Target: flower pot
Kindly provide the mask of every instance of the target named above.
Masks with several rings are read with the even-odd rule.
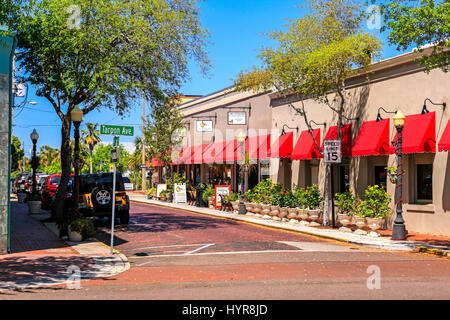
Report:
[[[296,219],[297,217],[297,210],[298,212],[297,208],[288,208],[288,214],[287,218],[292,219]]]
[[[241,201],[237,200],[235,201],[231,201],[232,207],[233,207],[233,211],[239,211],[239,202]]]
[[[298,208],[298,217],[299,219],[304,221],[308,220],[309,216],[308,213],[309,212],[305,209]]]
[[[25,193],[19,193],[17,194],[18,202],[20,203],[24,203],[24,199],[25,199],[27,194]]]
[[[355,223],[355,225],[360,229],[361,229],[367,226],[367,222],[365,217],[360,217],[356,216],[354,217]]]
[[[251,211],[255,214],[260,214],[262,210],[262,207],[260,203],[254,203],[253,206],[253,211]]]
[[[266,204],[262,204],[261,206],[262,210],[261,208],[261,214],[264,215],[270,215],[271,211],[271,206]]]
[[[367,224],[368,227],[373,231],[375,231],[382,228],[384,226],[385,220],[384,218],[366,218]]]
[[[78,242],[82,241],[82,237],[81,233],[74,231],[71,230],[70,225],[68,229],[68,234],[69,240],[74,242]]]
[[[346,227],[352,224],[352,221],[351,216],[350,216],[346,214],[338,214],[338,219],[341,224],[345,227]]]
[[[247,203],[249,202],[245,203],[245,206],[247,213],[250,212],[252,212],[253,208],[253,203]]]
[[[279,212],[278,217],[283,218],[287,217],[288,213],[288,208],[286,207],[280,207],[280,214]]]
[[[321,210],[317,209],[313,209],[315,210],[308,210],[308,215],[310,220],[315,222],[316,221],[320,218],[321,212]]]
[[[280,208],[277,206],[271,206],[271,211],[270,215],[273,216],[278,216],[278,215],[280,212]]]
[[[27,202],[29,210],[29,214],[38,214],[40,213],[41,205],[41,201],[32,201],[31,200],[27,201]]]

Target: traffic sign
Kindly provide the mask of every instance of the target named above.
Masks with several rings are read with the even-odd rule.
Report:
[[[113,141],[113,147],[115,147],[115,148],[119,147],[119,136],[114,136]]]
[[[327,163],[340,163],[342,162],[341,153],[341,140],[324,140],[324,162]]]
[[[100,134],[105,135],[126,136],[134,136],[134,127],[132,126],[128,126],[108,125],[101,125],[100,130]]]
[[[111,162],[114,164],[119,162],[120,158],[120,153],[119,149],[115,148],[110,151],[111,153]]]

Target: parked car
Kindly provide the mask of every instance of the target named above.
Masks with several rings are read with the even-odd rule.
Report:
[[[17,175],[15,185],[15,192],[17,193],[26,191],[25,188],[26,180],[29,174],[30,173],[21,173]]]
[[[54,174],[46,177],[41,187],[40,192],[42,200],[41,208],[46,209],[50,209],[52,203],[54,199],[55,195],[60,183],[61,178],[61,174]],[[71,175],[70,179],[69,179],[66,198],[70,197],[72,190],[71,186],[72,186],[73,175]]]
[[[80,175],[79,193],[80,211],[82,211],[85,216],[93,216],[100,217],[111,216],[112,212],[113,188],[113,173],[98,173],[96,174],[88,174]],[[115,216],[119,218],[121,224],[128,224],[129,220],[129,198],[126,193],[123,179],[121,173],[116,173],[115,211]]]
[[[38,192],[40,191],[45,180],[47,176],[50,176],[47,174],[42,174],[38,176],[37,182],[36,189]]]
[[[134,189],[134,184],[132,183],[131,182],[129,178],[127,177],[123,177],[124,186],[126,191],[133,191]]]
[[[10,178],[10,191],[13,193],[15,193],[15,181],[16,179],[14,178]]]

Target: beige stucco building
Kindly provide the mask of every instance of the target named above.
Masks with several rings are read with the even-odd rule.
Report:
[[[450,236],[450,158],[448,150],[439,151],[439,143],[450,136],[450,128],[445,132],[449,125],[450,113],[448,106],[450,102],[450,74],[437,69],[427,73],[414,61],[420,54],[412,52],[375,63],[370,66],[370,73],[348,79],[346,83],[347,97],[342,162],[333,166],[333,192],[340,192],[351,187],[362,198],[368,185],[384,185],[392,196],[395,192],[395,185],[390,181],[385,168],[396,165],[397,158],[392,145],[396,133],[390,112],[400,110],[407,116],[403,137],[404,156],[403,213],[407,231]],[[297,113],[292,106],[299,107],[302,102],[295,96],[283,96],[276,92],[268,92],[261,94],[246,92],[233,92],[232,88],[227,88],[215,93],[181,104],[180,109],[187,121],[186,134],[183,140],[183,147],[193,146],[175,166],[177,171],[185,173],[192,182],[229,183],[236,192],[240,187],[238,161],[240,150],[234,143],[231,148],[238,156],[222,163],[208,153],[208,147],[218,142],[235,140],[240,132],[256,141],[257,148],[269,147],[270,153],[257,152],[257,156],[253,157],[244,189],[250,188],[264,178],[269,177],[275,182],[280,182],[287,188],[297,185],[304,187],[317,183],[323,190],[325,172],[325,164],[308,132],[308,127],[303,116]],[[336,114],[326,105],[307,98],[303,102],[310,126],[318,143],[322,146],[324,139],[336,138],[332,132],[337,123]],[[422,114],[424,102],[428,112]],[[251,155],[252,146],[245,148]],[[255,138],[269,136],[269,140]],[[389,222],[391,226],[394,217],[393,213]],[[391,206],[394,213],[395,204],[393,200]],[[280,148],[280,155],[273,151]],[[446,102],[447,108],[439,105]],[[335,97],[330,94],[330,102]]]

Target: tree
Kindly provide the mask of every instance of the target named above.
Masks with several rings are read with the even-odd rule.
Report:
[[[301,107],[290,105],[298,114],[302,115],[309,129],[310,128],[303,99],[310,98],[316,100],[330,108],[337,115],[338,139],[341,139],[341,130],[344,118],[350,120],[350,115],[346,115],[348,94],[346,90],[345,80],[350,76],[362,74],[364,70],[371,62],[374,56],[379,56],[381,43],[375,36],[361,30],[363,19],[361,7],[357,2],[345,0],[311,0],[307,3],[310,13],[290,23],[286,32],[275,32],[270,34],[270,38],[278,43],[277,48],[262,48],[259,57],[263,63],[262,67],[240,73],[235,82],[235,90],[244,91],[266,91],[274,87],[283,95],[297,95],[301,102]],[[330,201],[330,168],[327,164],[324,188],[324,225],[329,225]],[[319,151],[319,143],[312,137]]]
[[[177,98],[167,98],[165,102],[155,106],[152,111],[151,115],[147,117],[146,124],[144,131],[145,142],[148,147],[150,158],[156,157],[159,160],[163,162],[168,174],[170,171],[172,159],[172,153],[176,146],[181,142],[182,138],[180,133],[186,124],[183,120],[183,116],[178,109],[179,101]]]
[[[95,172],[110,172],[110,166],[112,165],[111,160],[111,150],[115,147],[111,144],[107,145],[100,143],[95,149],[93,156],[93,166]],[[124,146],[119,145],[119,149],[120,155],[119,163],[116,164],[116,168],[117,172],[126,172],[128,169],[128,165],[129,153],[122,147]]]
[[[50,102],[61,121],[61,165],[62,173],[60,187],[56,195],[54,212],[57,218],[62,218],[62,210],[71,169],[72,151],[70,147],[71,112],[77,104],[85,114],[102,107],[107,107],[122,115],[129,110],[135,100],[143,93],[148,101],[160,101],[166,94],[173,94],[188,75],[188,59],[193,58],[200,66],[205,73],[209,67],[209,62],[203,49],[208,33],[201,29],[195,0],[26,0],[17,0],[18,5],[10,8],[8,14],[0,15],[0,23],[6,24],[16,35],[18,42],[16,57],[18,65],[26,70],[25,80],[35,86],[37,95],[44,97]]]
[[[57,159],[59,160],[59,150],[53,148],[48,145],[43,145],[45,146],[41,146],[39,153],[40,163],[40,168],[45,168],[51,165],[54,160]],[[40,170],[46,172],[45,169]]]
[[[17,171],[19,168],[24,156],[24,151],[21,147],[21,143],[19,139],[15,136],[12,137],[11,152],[12,160],[11,167],[11,171]]]
[[[134,142],[135,146],[135,149],[128,159],[128,167],[132,173],[132,178],[135,178],[136,184],[136,189],[139,189],[140,182],[141,176],[140,177],[141,169],[140,167],[142,163],[142,140],[140,137],[136,137]],[[146,153],[146,157],[147,159],[147,155]]]
[[[432,45],[433,49],[430,54],[424,54],[418,61],[425,66],[427,72],[435,68],[440,68],[445,72],[450,72],[450,33],[450,1],[446,0],[424,0],[416,1],[394,0],[387,3],[380,2],[381,11],[384,17],[385,23],[380,31],[390,30],[388,37],[390,43],[396,45],[398,50],[406,50],[410,45],[415,45],[419,52],[423,52],[428,45]],[[372,0],[373,4],[377,1]]]
[[[98,124],[88,123],[87,124],[87,131],[82,130],[82,138],[84,143],[87,147],[89,155],[90,167],[90,173],[93,173],[92,160],[92,154],[95,147],[101,140],[99,131],[97,130]]]

